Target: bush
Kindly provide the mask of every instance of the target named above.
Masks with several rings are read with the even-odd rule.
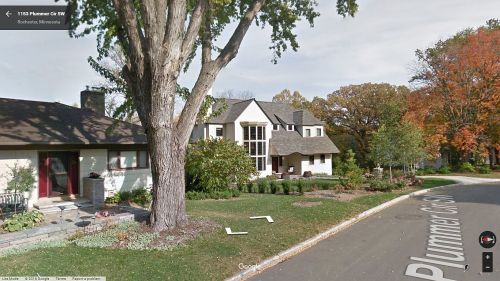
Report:
[[[2,226],[3,229],[9,232],[13,232],[27,229],[32,228],[38,223],[42,222],[44,218],[44,214],[36,210],[31,211],[26,211],[22,213],[15,214],[10,218],[5,220]]]
[[[116,204],[122,202],[122,200],[119,192],[115,192],[113,196],[109,197],[108,196],[105,200],[105,203],[112,204]]]
[[[254,186],[253,182],[248,182],[246,186],[247,186],[247,191],[248,193],[252,193],[253,191],[253,186]]]
[[[119,202],[127,202],[131,201],[132,197],[132,193],[129,191],[122,191],[124,192],[120,192],[120,197],[121,201]]]
[[[302,179],[301,181],[300,178],[297,183],[297,190],[299,194],[303,194],[304,183]]]
[[[266,180],[259,180],[257,184],[258,188],[258,192],[261,193],[265,193],[267,188],[268,184]]]
[[[278,185],[276,181],[270,181],[269,187],[270,185],[270,190],[272,194],[276,194],[278,187]]]
[[[359,188],[364,181],[363,171],[356,163],[355,154],[351,149],[346,152],[345,158],[346,158],[344,162],[337,163],[337,167],[335,169],[336,174],[340,176],[340,183],[344,188],[349,189],[354,189]]]
[[[239,192],[243,192],[244,184],[242,183],[238,183],[237,186],[237,188]]]
[[[209,140],[200,140],[190,145],[186,157],[186,176],[188,191],[202,191],[206,192],[228,190],[231,184],[244,184],[252,176],[257,174],[256,168],[244,147],[232,141],[221,139],[211,139]]]
[[[140,188],[133,190],[131,193],[131,201],[137,204],[144,206],[149,205],[152,201],[153,198],[152,193],[145,188]]]
[[[282,183],[283,192],[285,195],[289,195],[291,187],[291,182],[288,180],[283,180]]]
[[[491,172],[491,168],[488,166],[485,165],[477,167],[477,171],[481,174],[490,174]]]
[[[371,179],[369,183],[369,187],[366,189],[369,191],[374,191],[389,192],[397,188],[397,185],[388,181],[389,180],[379,179]]]
[[[449,174],[451,171],[449,166],[445,165],[444,165],[440,167],[436,172],[439,174]]]
[[[465,162],[460,165],[459,170],[460,172],[471,173],[477,172],[472,164],[468,162]]]

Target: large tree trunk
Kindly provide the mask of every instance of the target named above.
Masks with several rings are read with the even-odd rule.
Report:
[[[147,131],[148,144],[151,157],[151,168],[153,180],[153,196],[154,198],[151,213],[151,223],[154,230],[157,231],[169,230],[186,223],[187,219],[185,207],[185,180],[184,173],[185,153],[186,149],[183,142],[179,141],[173,116],[173,106],[175,97],[176,81],[168,81],[164,83],[160,80],[156,80],[151,91],[151,109]]]

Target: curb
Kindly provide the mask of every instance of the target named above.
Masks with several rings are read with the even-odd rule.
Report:
[[[409,198],[417,196],[445,187],[459,185],[459,183],[453,184],[426,189],[416,191],[393,199],[363,212],[348,220],[342,222],[321,233],[318,234],[313,237],[302,242],[256,265],[229,278],[225,279],[225,281],[240,281],[245,280],[264,271],[265,270],[278,264],[302,252],[315,245],[321,241],[334,235],[339,232],[368,217],[400,202]]]

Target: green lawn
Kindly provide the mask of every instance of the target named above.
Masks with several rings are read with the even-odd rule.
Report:
[[[500,179],[500,171],[492,171],[492,172],[488,174],[472,173],[456,173],[444,174],[444,176],[463,176],[470,177],[487,178]]]
[[[372,207],[413,190],[401,192],[379,193],[357,198],[350,202],[339,202],[327,199],[314,199],[297,196],[258,194],[244,194],[239,198],[231,200],[223,200],[187,201],[188,212],[191,216],[210,218],[224,227],[230,227],[234,231],[248,231],[249,235],[237,236],[227,236],[222,228],[189,242],[187,246],[170,251],[141,251],[83,248],[72,246],[60,248],[42,249],[19,255],[10,256],[0,259],[0,276],[18,275],[65,276],[79,275],[106,276],[108,280],[221,280],[239,271],[238,264],[255,264],[300,242],[341,221]],[[322,201],[322,205],[306,208],[295,207],[291,204],[299,201]],[[452,181],[437,179],[426,179],[424,188],[454,183]],[[248,217],[254,215],[271,215],[276,223],[270,224],[265,220],[249,220]]]

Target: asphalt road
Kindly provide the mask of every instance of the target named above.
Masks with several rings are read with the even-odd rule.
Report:
[[[437,206],[423,199],[433,200],[438,197],[427,197],[421,196],[409,199],[382,211],[323,241],[302,253],[249,279],[254,281],[275,280],[293,281],[322,280],[356,281],[361,280],[373,281],[440,280],[464,280],[468,281],[483,280],[500,280],[500,245],[485,250],[479,245],[478,238],[482,231],[489,230],[493,232],[500,238],[500,182],[495,183],[483,183],[445,187],[427,194],[444,194],[453,196],[454,203],[434,202]],[[457,256],[428,251],[428,241],[431,234],[431,214],[452,219],[440,223],[460,222],[459,231],[465,261],[449,261]],[[454,267],[410,260],[410,256],[471,266],[467,271]],[[418,263],[433,266],[437,272],[431,277],[431,270],[423,268],[417,269],[416,273],[423,274],[424,278],[406,275],[407,266]],[[493,252],[493,273],[482,273],[482,252]],[[432,254],[448,256],[448,260],[432,257]],[[453,213],[453,209],[459,213],[453,214],[439,214],[428,211],[443,211],[443,213]],[[441,271],[444,279],[437,278]],[[427,211],[420,210],[427,206]]]

